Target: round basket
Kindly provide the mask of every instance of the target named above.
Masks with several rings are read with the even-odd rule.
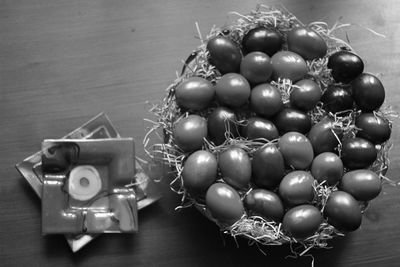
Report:
[[[248,15],[233,14],[239,18],[228,26],[211,29],[210,33],[204,38],[199,34],[202,44],[194,50],[185,62],[181,74],[167,89],[167,95],[162,101],[150,109],[157,119],[145,137],[145,148],[153,159],[162,161],[173,167],[176,176],[170,184],[172,190],[182,196],[182,204],[178,208],[195,207],[208,218],[216,223],[223,232],[234,237],[242,236],[248,238],[250,242],[265,245],[278,245],[291,243],[294,252],[302,255],[312,248],[323,248],[327,246],[327,241],[338,235],[343,235],[347,232],[327,217],[325,211],[326,205],[332,193],[338,191],[350,191],[341,181],[330,184],[323,180],[314,179],[312,183],[313,198],[302,204],[313,205],[321,213],[321,220],[312,234],[301,236],[292,233],[293,228],[285,226],[283,220],[272,220],[253,211],[245,204],[244,211],[238,220],[228,223],[220,218],[225,217],[208,206],[205,191],[201,194],[194,194],[188,189],[182,176],[186,161],[196,150],[209,151],[218,161],[223,152],[233,147],[242,149],[251,161],[257,151],[269,145],[273,145],[279,148],[282,133],[275,139],[259,138],[251,139],[240,134],[234,134],[229,126],[233,124],[239,128],[247,126],[250,118],[256,115],[248,101],[239,107],[233,108],[236,117],[226,122],[225,141],[217,144],[207,135],[203,138],[201,147],[196,149],[183,149],[177,143],[177,138],[174,131],[178,122],[194,114],[206,119],[219,107],[225,105],[220,98],[213,98],[206,108],[193,110],[177,103],[176,90],[183,82],[191,77],[202,77],[215,86],[224,74],[214,64],[207,45],[210,40],[218,36],[222,36],[232,41],[240,50],[244,57],[243,39],[251,30],[260,27],[277,30],[283,37],[282,51],[289,50],[287,35],[297,27],[304,27],[320,37],[328,48],[324,56],[306,61],[307,72],[304,78],[314,81],[321,89],[322,97],[332,85],[352,92],[352,83],[336,81],[328,65],[330,57],[339,51],[353,51],[349,44],[334,36],[334,32],[349,25],[337,23],[330,29],[326,23],[316,22],[304,25],[292,14],[283,8],[273,8],[260,5]],[[325,118],[331,119],[330,130],[338,142],[333,151],[339,158],[344,160],[342,153],[343,143],[359,137],[361,130],[356,124],[356,120],[365,112],[358,105],[353,103],[350,109],[333,112],[326,107],[330,104],[326,101],[319,101],[314,107],[306,112],[311,122],[311,129]],[[376,155],[372,164],[362,168],[355,168],[345,164],[343,170],[344,175],[351,173],[355,169],[363,169],[375,173],[379,180],[379,186],[386,181],[391,181],[385,176],[389,163],[388,154],[390,147],[388,140],[372,144]],[[284,108],[293,106],[290,97],[297,84],[290,79],[279,77],[273,77],[267,82],[279,91]],[[369,112],[384,122],[389,129],[389,136],[392,125],[391,120],[395,115],[390,108],[382,106]],[[245,199],[252,191],[262,188],[252,179],[243,186],[233,186],[243,203],[248,204]],[[302,168],[293,167],[285,158],[284,176],[300,169],[304,172],[311,173],[311,163]],[[162,141],[150,146],[149,141],[160,128],[163,134]],[[219,165],[216,178],[213,183],[228,183]],[[357,207],[362,212],[366,209],[369,200],[360,199],[357,194]],[[281,193],[278,185],[267,189],[280,197]],[[285,216],[293,207],[293,203],[288,205],[283,200]],[[361,181],[366,177],[359,175]],[[304,136],[309,136],[308,129]],[[273,122],[275,118],[267,118]],[[251,84],[252,89],[256,86]]]

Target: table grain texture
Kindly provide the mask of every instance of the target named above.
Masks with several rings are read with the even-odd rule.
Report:
[[[41,236],[40,201],[14,167],[16,163],[38,150],[42,139],[60,137],[100,112],[106,112],[124,137],[135,137],[139,147],[144,131],[143,118],[149,116],[144,101],[162,99],[167,86],[174,80],[183,60],[199,43],[195,23],[199,23],[200,30],[205,35],[213,25],[222,26],[235,16],[226,16],[231,11],[247,13],[259,4],[273,5],[282,4],[304,22],[325,21],[332,25],[339,19],[356,25],[346,31],[351,45],[364,59],[366,71],[379,75],[386,89],[386,103],[399,112],[400,94],[399,85],[400,61],[400,2],[396,0],[350,0],[244,1],[240,0],[224,1],[209,0],[199,1],[93,0],[79,1],[52,0],[0,0],[0,247],[0,266],[262,266],[312,266],[309,256],[296,259],[286,258],[288,247],[265,247],[266,257],[254,246],[249,247],[246,240],[235,241],[230,237],[220,234],[217,227],[193,209],[174,211],[181,199],[169,190],[167,178],[159,184],[163,192],[163,200],[139,212],[139,233],[131,235],[103,234],[76,254],[71,252],[63,236]],[[329,244],[334,248],[326,250],[314,250],[315,266],[400,266],[400,199],[399,188],[385,186],[381,195],[373,201],[365,215],[360,229],[344,238],[336,239]],[[391,163],[388,176],[399,182],[400,164],[399,121],[394,124],[392,138]],[[371,28],[387,37],[382,39],[359,26]]]

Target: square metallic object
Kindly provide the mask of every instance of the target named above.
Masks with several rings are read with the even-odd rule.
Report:
[[[138,231],[138,221],[136,195],[134,189],[124,187],[134,182],[135,168],[134,143],[132,138],[111,138],[107,139],[69,139],[45,140],[42,144],[42,172],[44,177],[42,191],[42,234],[84,234],[107,233],[132,233]]]
[[[146,163],[136,157],[135,162],[135,173],[134,182],[126,186],[127,188],[131,188],[135,191],[138,208],[139,210],[153,203],[162,197],[159,189],[146,173]],[[87,122],[66,135],[61,139],[95,139],[116,138],[120,138],[120,135],[106,114],[101,113]],[[42,171],[42,164],[41,160],[42,156],[42,151],[38,151],[15,165],[17,169],[28,183],[40,199],[42,196],[42,190],[44,177]],[[100,234],[67,234],[65,236],[70,247],[73,252],[76,252],[82,248],[98,236]]]

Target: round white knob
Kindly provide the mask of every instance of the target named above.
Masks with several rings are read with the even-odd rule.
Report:
[[[102,182],[99,173],[96,168],[90,165],[82,165],[76,167],[72,169],[69,176],[68,189],[70,196],[77,200],[86,201],[92,198],[97,195],[100,191],[102,187]]]

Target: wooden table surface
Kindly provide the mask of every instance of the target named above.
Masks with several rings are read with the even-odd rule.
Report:
[[[201,31],[206,34],[213,25],[221,26],[230,21],[226,14],[231,11],[247,13],[261,1],[250,0],[216,1],[212,0],[196,1],[148,1],[142,0],[88,1],[0,0],[0,197],[0,266],[7,266],[266,266],[310,266],[311,258],[287,259],[288,246],[266,248],[266,257],[255,246],[247,247],[247,241],[238,240],[239,248],[231,237],[220,235],[216,226],[192,208],[177,212],[173,210],[180,202],[179,197],[170,191],[166,180],[159,184],[164,194],[163,200],[139,212],[139,233],[132,235],[104,234],[75,255],[71,252],[63,236],[41,236],[40,201],[14,167],[15,164],[39,149],[42,139],[61,136],[100,112],[106,112],[124,137],[136,137],[139,145],[143,136],[143,118],[148,116],[144,101],[162,99],[166,87],[173,81],[185,58],[200,43],[196,36],[195,21],[199,23]],[[400,2],[396,0],[379,1],[367,0],[348,1],[273,0],[261,2],[268,5],[282,4],[304,22],[325,21],[332,25],[337,19],[371,28],[387,37],[378,37],[358,26],[346,30],[351,44],[364,60],[367,71],[378,74],[386,88],[386,104],[399,111],[400,96],[399,85],[400,54]],[[360,229],[344,238],[337,239],[330,243],[333,249],[313,251],[316,266],[400,266],[400,196],[398,188],[384,186],[384,192],[371,205],[365,215]],[[400,167],[399,122],[395,122],[392,136],[391,165],[388,176],[398,181]]]

